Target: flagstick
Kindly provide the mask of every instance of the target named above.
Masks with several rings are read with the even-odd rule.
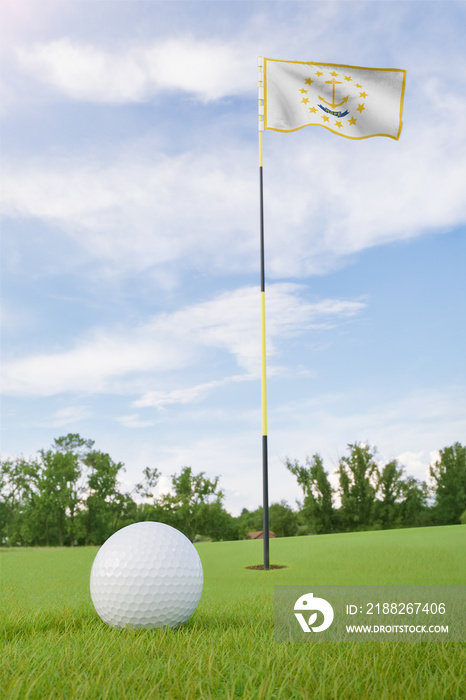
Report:
[[[266,341],[265,318],[265,265],[264,242],[264,217],[263,194],[263,170],[262,147],[262,137],[263,121],[259,123],[259,163],[260,185],[260,247],[261,269],[261,343],[262,377],[261,381],[262,387],[262,460],[263,482],[263,536],[264,558],[264,570],[269,570],[269,514],[268,491],[268,454],[267,431],[267,403],[266,380]],[[261,61],[259,58],[259,88],[262,84]],[[259,97],[259,106],[262,106],[263,100]],[[260,108],[259,112],[264,112]]]

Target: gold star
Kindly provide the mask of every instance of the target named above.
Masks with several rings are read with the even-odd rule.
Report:
[[[305,84],[311,85],[311,84],[313,81],[309,78],[308,77],[305,81]]]
[[[323,122],[327,122],[329,121],[329,117],[325,115],[323,115],[322,118],[325,121]]]
[[[364,99],[368,96],[367,95],[365,92],[361,92],[360,95],[360,97],[363,97]]]
[[[361,88],[362,86],[358,84],[356,84],[355,87],[357,88]]]
[[[342,128],[342,126],[343,126],[341,121],[336,121],[335,124],[337,126],[340,128]]]
[[[323,73],[318,71],[315,73],[318,77],[319,77],[323,75]]]
[[[312,107],[308,109],[310,110],[309,111],[312,113],[316,113],[317,111],[316,107]]]
[[[309,98],[303,98],[302,101],[302,103],[307,104],[309,102]]]
[[[329,74],[335,77],[339,76],[338,75],[338,73],[337,73],[334,71]]]
[[[348,120],[350,125],[355,125],[357,120],[356,118],[352,118]]]
[[[345,80],[349,82],[350,81],[352,81],[352,77],[350,76],[345,76]]]
[[[365,109],[364,103],[360,104],[359,104],[357,109],[361,114]]]
[[[305,89],[300,89],[300,92],[306,94],[307,94],[308,91]]]

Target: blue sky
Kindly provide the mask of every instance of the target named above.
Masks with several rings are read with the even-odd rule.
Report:
[[[465,4],[453,2],[117,2],[2,0],[2,441],[2,455],[31,455],[67,432],[78,432],[127,466],[121,482],[129,491],[147,465],[164,473],[159,490],[167,489],[168,477],[185,465],[219,478],[231,513],[261,503],[259,216],[257,108],[257,56],[407,70],[401,140],[377,138],[353,142],[314,126],[288,135],[264,131],[264,155],[270,500],[294,503],[301,493],[282,462],[319,452],[331,473],[350,442],[367,441],[378,447],[380,461],[398,458],[408,473],[423,479],[438,450],[465,437],[465,324],[466,118],[464,42]]]

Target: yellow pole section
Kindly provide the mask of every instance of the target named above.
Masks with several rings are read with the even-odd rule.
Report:
[[[267,436],[267,402],[266,379],[266,327],[265,322],[266,318],[265,311],[265,281],[264,258],[264,240],[263,203],[263,189],[262,178],[263,156],[263,141],[262,137],[263,129],[263,116],[261,108],[263,105],[263,99],[261,99],[261,92],[258,102],[259,104],[259,165],[260,169],[261,205],[261,358],[262,370],[261,374],[262,394],[262,432],[263,436]],[[263,85],[263,80],[262,67],[260,64],[259,69],[259,90]]]

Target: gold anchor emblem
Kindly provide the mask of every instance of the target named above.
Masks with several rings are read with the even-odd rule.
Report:
[[[318,98],[323,102],[333,108],[336,108],[348,102],[349,96],[347,96],[339,103],[335,103],[335,85],[338,84],[342,84],[341,81],[337,81],[334,77],[332,80],[326,81],[325,80],[326,84],[332,84],[333,90],[332,103],[328,102],[322,97],[318,94]]]

